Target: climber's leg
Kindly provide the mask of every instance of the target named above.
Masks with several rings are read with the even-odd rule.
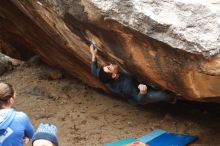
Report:
[[[155,103],[153,102],[165,101],[169,102],[173,101],[176,97],[177,96],[173,93],[168,91],[158,90],[148,90],[147,94],[145,95],[140,104]]]

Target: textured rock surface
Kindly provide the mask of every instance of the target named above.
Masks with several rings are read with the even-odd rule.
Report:
[[[104,0],[47,0],[31,1],[1,0],[0,5],[0,39],[16,48],[16,52],[23,54],[33,51],[41,56],[46,63],[62,68],[83,80],[93,86],[103,88],[103,85],[94,77],[90,74],[90,56],[88,44],[86,37],[96,41],[100,48],[98,61],[102,65],[110,61],[117,62],[122,68],[138,77],[140,81],[147,82],[175,92],[184,96],[189,99],[198,100],[207,98],[209,100],[216,99],[220,99],[220,67],[219,42],[220,20],[219,9],[220,4],[215,1],[198,1],[168,0],[164,1],[154,0],[150,1],[140,0]],[[1,51],[11,56],[10,49]]]
[[[199,54],[206,56],[211,56],[220,53],[220,0],[122,0],[105,0],[103,3],[103,0],[91,0],[92,4],[98,7],[103,13],[110,15],[111,19],[114,19],[123,24],[133,28],[145,34],[162,42],[166,43],[175,48],[183,49],[188,52]]]
[[[23,61],[22,61],[15,59],[9,57],[1,53],[0,54],[0,76],[7,72],[7,71],[12,70],[13,66],[17,66],[23,64]]]

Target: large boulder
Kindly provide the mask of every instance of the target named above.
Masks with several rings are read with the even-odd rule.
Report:
[[[204,1],[206,0],[169,0],[165,1],[157,0],[56,0],[33,0],[29,1],[25,0],[0,0],[0,39],[8,43],[18,50],[15,50],[23,53],[32,51],[41,56],[44,61],[48,64],[62,68],[86,82],[90,85],[107,90],[104,87],[90,72],[90,65],[91,57],[89,51],[89,40],[93,40],[99,48],[99,64],[103,65],[109,62],[116,62],[125,70],[137,76],[140,81],[169,90],[181,95],[190,100],[220,100],[220,10],[220,3],[216,0]]]

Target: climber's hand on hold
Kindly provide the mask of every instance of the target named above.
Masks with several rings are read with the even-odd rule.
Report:
[[[140,94],[147,94],[147,86],[143,84],[140,84],[138,87],[139,91],[140,89]]]
[[[90,47],[90,51],[93,56],[96,56],[97,52],[97,50],[93,44],[91,44]]]
[[[96,58],[97,50],[93,44],[91,44],[90,47],[90,51],[92,55],[92,61],[96,61]]]

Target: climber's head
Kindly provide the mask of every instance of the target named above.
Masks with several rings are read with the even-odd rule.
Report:
[[[118,75],[119,70],[119,66],[116,64],[109,64],[111,65],[107,65],[100,68],[99,74],[99,78],[102,82],[107,83],[109,83],[113,81],[113,80],[118,78],[119,74]]]
[[[109,64],[111,65],[107,65],[103,67],[104,72],[112,74],[117,74],[119,70],[119,66],[116,64]]]

